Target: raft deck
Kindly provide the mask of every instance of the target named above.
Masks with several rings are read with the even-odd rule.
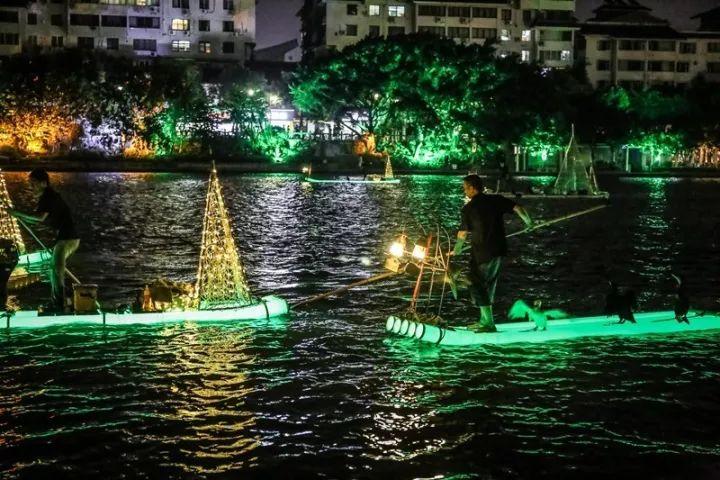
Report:
[[[275,296],[267,296],[261,298],[259,302],[248,306],[216,310],[194,310],[140,313],[112,313],[84,314],[38,315],[38,311],[19,311],[2,319],[2,327],[13,329],[20,328],[24,329],[41,328],[62,325],[134,325],[172,323],[188,321],[197,322],[207,322],[253,320],[276,317],[287,314],[289,310],[287,302],[282,298]]]
[[[394,316],[389,317],[386,323],[386,330],[391,333],[425,342],[442,345],[464,346],[469,345],[495,345],[519,343],[536,343],[590,337],[659,334],[680,334],[688,332],[720,329],[720,314],[693,312],[688,314],[689,324],[676,322],[673,311],[635,313],[636,323],[617,323],[615,318],[602,316],[549,320],[545,331],[535,330],[532,322],[520,322],[497,324],[497,332],[489,333],[477,333],[462,327],[441,327],[420,323]]]

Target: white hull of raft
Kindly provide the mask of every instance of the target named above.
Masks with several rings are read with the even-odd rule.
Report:
[[[17,267],[23,267],[27,268],[50,262],[52,258],[52,252],[48,250],[41,250],[27,254],[20,255]]]
[[[703,314],[692,312],[688,314],[689,324],[679,323],[675,320],[673,311],[635,313],[636,324],[628,323],[618,324],[613,318],[602,316],[555,320],[549,320],[545,331],[533,330],[534,324],[529,322],[497,324],[497,332],[489,333],[477,333],[462,327],[440,327],[416,322],[393,316],[389,317],[386,324],[386,331],[399,335],[434,344],[459,346],[476,345],[497,345],[519,343],[536,343],[590,337],[659,334],[674,334],[688,332],[720,329],[720,315],[711,313]]]
[[[369,179],[364,180],[360,179],[322,179],[307,177],[303,180],[310,183],[329,183],[352,184],[399,184],[400,180],[396,178],[388,179],[379,179],[375,180]]]
[[[12,315],[3,319],[4,327],[13,329],[18,328],[28,329],[49,327],[61,325],[134,325],[172,323],[188,321],[195,322],[208,322],[253,320],[277,317],[289,313],[289,306],[284,299],[274,296],[267,296],[261,298],[259,303],[242,307],[218,310],[194,310],[148,313],[106,313],[102,314],[41,316],[35,311],[19,311]]]

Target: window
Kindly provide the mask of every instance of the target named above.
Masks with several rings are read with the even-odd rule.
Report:
[[[421,16],[444,17],[446,13],[446,10],[444,6],[428,5],[419,5],[418,11],[418,15]]]
[[[560,39],[561,41],[570,42],[572,41],[572,31],[567,30],[565,31],[561,31],[560,34]]]
[[[610,61],[608,60],[598,60],[597,63],[597,70],[600,71],[609,71],[610,69]]]
[[[94,47],[94,38],[92,37],[78,37],[77,42],[77,47],[83,49],[93,49]]]
[[[531,30],[522,30],[521,39],[524,42],[530,42],[531,40]]]
[[[127,27],[127,17],[118,15],[117,16],[113,15],[103,15],[101,18],[101,22],[102,26],[107,27]]]
[[[346,25],[345,26],[345,35],[348,36],[357,36],[357,25],[353,24],[348,24]]]
[[[51,25],[56,26],[62,26],[64,25],[63,20],[63,16],[59,14],[55,14],[51,15],[50,20]]]
[[[675,41],[665,40],[659,41],[661,40],[655,40],[648,43],[648,47],[650,51],[657,51],[674,52],[676,49],[676,45]]]
[[[707,65],[707,72],[710,73],[720,73],[720,62],[708,62]]]
[[[70,25],[82,26],[95,27],[99,25],[99,17],[96,15],[74,14],[70,14]]]
[[[467,7],[449,6],[448,9],[448,17],[471,17],[471,8]]]
[[[134,0],[136,6],[159,6],[159,4],[160,0]],[[129,5],[132,0],[128,0]]]
[[[530,60],[530,51],[528,50],[522,50],[521,53],[521,61],[525,62],[529,62]]]
[[[453,38],[466,39],[470,37],[470,29],[467,27],[448,27],[447,32],[447,37]]]
[[[707,52],[710,53],[720,53],[720,42],[709,42],[707,45]]]
[[[199,20],[198,23],[198,30],[201,31],[210,31],[210,21],[208,20]]]
[[[235,46],[234,42],[223,42],[222,47],[222,53],[227,54],[231,54],[235,52]]]
[[[210,54],[212,50],[211,49],[211,43],[207,41],[200,41],[199,44],[199,52],[205,54]]]
[[[484,39],[491,38],[497,38],[497,29],[489,28],[472,28],[472,38],[480,38]]]
[[[198,4],[198,8],[202,10],[208,10],[210,7],[210,0],[199,0]]]
[[[405,28],[401,26],[389,26],[388,29],[388,36],[390,37],[394,36],[403,35],[405,34]]]
[[[189,29],[189,20],[187,19],[178,18],[174,18],[171,23],[171,30],[176,31],[188,31]]]
[[[10,33],[0,33],[0,45],[19,45],[19,36],[18,34]]]
[[[157,42],[153,39],[133,39],[133,49],[137,51],[156,51],[157,47]]]
[[[346,14],[349,16],[356,16],[358,13],[358,5],[356,4],[350,4],[346,5]]]
[[[561,50],[560,55],[560,60],[564,62],[568,62],[571,61],[571,51],[569,50]]]
[[[27,24],[30,25],[37,25],[38,18],[36,13],[28,13],[27,16]]]
[[[445,27],[439,26],[419,26],[417,30],[421,33],[427,33],[438,36],[443,37],[445,36]]]
[[[171,50],[174,52],[189,52],[190,50],[190,42],[187,40],[175,40],[171,42]]]
[[[555,61],[561,61],[561,51],[545,50],[540,50],[539,53],[539,58],[540,62]]]
[[[503,41],[509,41],[510,39],[510,34],[508,29],[501,29],[500,34],[500,40]]]
[[[697,45],[694,43],[684,42],[680,42],[679,47],[679,53],[684,54],[695,54],[697,49]]]
[[[234,32],[235,27],[234,26],[234,21],[223,21],[223,32]]]
[[[497,8],[488,8],[472,7],[472,18],[490,18],[497,19]]]
[[[404,17],[405,13],[405,6],[399,6],[392,5],[388,6],[388,15],[391,17]]]
[[[671,61],[648,61],[648,71],[659,72],[673,72],[675,69],[675,63]]]
[[[106,49],[109,50],[119,50],[119,39],[117,38],[107,38],[106,41]]]
[[[645,67],[645,61],[629,60],[618,60],[618,71],[644,71]]]
[[[688,62],[677,62],[676,67],[676,71],[680,73],[685,73],[689,72],[690,67],[690,63]]]
[[[233,11],[234,9],[234,0],[223,0],[223,8],[224,10]],[[233,48],[233,52],[229,52],[230,53],[233,53],[234,51],[234,45]],[[224,52],[224,53],[228,53],[228,52]]]
[[[611,45],[609,40],[598,40],[597,43],[597,50],[600,51],[606,51],[610,50],[610,45]]]
[[[381,11],[380,9],[380,5],[369,5],[369,16],[379,16]]]
[[[64,45],[64,37],[60,36],[52,36],[51,39],[51,46],[54,48],[62,48]]]
[[[376,38],[380,36],[380,27],[377,25],[370,25],[369,28],[368,36],[372,38]]]
[[[645,50],[645,41],[641,40],[621,40],[619,43],[619,50],[632,51],[640,51]]]
[[[129,26],[132,28],[147,28],[160,29],[160,17],[138,17],[130,16],[129,19]]]
[[[35,35],[29,35],[27,38],[27,45],[34,47],[38,45],[38,37]]]
[[[502,21],[506,23],[510,23],[512,20],[512,10],[508,9],[502,9],[501,15]]]
[[[0,11],[0,23],[19,23],[19,12],[17,11]]]
[[[172,7],[174,8],[178,8],[189,9],[189,0],[172,0]]]

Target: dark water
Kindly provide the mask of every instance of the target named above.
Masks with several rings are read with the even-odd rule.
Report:
[[[2,478],[380,478],[624,478],[720,478],[720,334],[593,339],[548,344],[466,349],[439,348],[385,336],[385,316],[404,307],[411,290],[410,280],[393,280],[273,321],[227,325],[112,328],[67,327],[7,334],[0,337],[0,469]],[[614,196],[611,208],[512,240],[499,287],[499,312],[517,298],[536,299],[579,315],[599,311],[608,275],[638,291],[644,310],[669,308],[673,272],[686,273],[696,307],[718,309],[720,270],[711,232],[719,221],[720,180],[601,179]],[[380,271],[384,247],[403,226],[415,233],[436,223],[454,229],[462,202],[459,177],[405,177],[401,186],[303,185],[293,176],[222,176],[224,192],[245,264],[257,293],[274,292],[293,301]],[[106,304],[123,303],[146,281],[159,276],[189,280],[195,275],[206,178],[197,176],[91,174],[54,176],[61,193],[75,206],[84,241],[70,265],[79,277],[99,284]],[[526,205],[538,219],[548,219],[593,205],[583,201],[527,200]],[[445,316],[469,321],[475,312],[466,301],[448,303]],[[8,175],[9,189],[23,208],[32,205],[18,175]],[[19,296],[26,306],[41,302],[45,287],[36,285]],[[507,230],[520,227],[514,218]]]

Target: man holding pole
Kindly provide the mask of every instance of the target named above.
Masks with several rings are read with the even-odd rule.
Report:
[[[472,295],[480,310],[480,318],[472,328],[481,332],[497,332],[494,322],[492,308],[496,286],[501,264],[501,258],[507,254],[507,244],[502,215],[514,212],[522,219],[528,229],[532,229],[534,225],[532,219],[523,207],[500,195],[487,195],[483,193],[484,187],[482,179],[476,175],[469,175],[464,178],[463,185],[464,192],[470,200],[462,209],[462,221],[453,253],[456,256],[460,254],[469,233],[471,237],[471,253],[469,277],[472,285]]]
[[[50,185],[49,175],[44,169],[36,168],[29,175],[29,182],[32,190],[39,198],[35,215],[26,214],[15,210],[10,210],[11,214],[19,219],[21,223],[26,222],[32,224],[45,223],[57,231],[56,241],[53,249],[51,279],[51,298],[52,302],[49,310],[60,312],[64,311],[65,295],[65,276],[67,259],[78,249],[80,241],[68,205]]]

